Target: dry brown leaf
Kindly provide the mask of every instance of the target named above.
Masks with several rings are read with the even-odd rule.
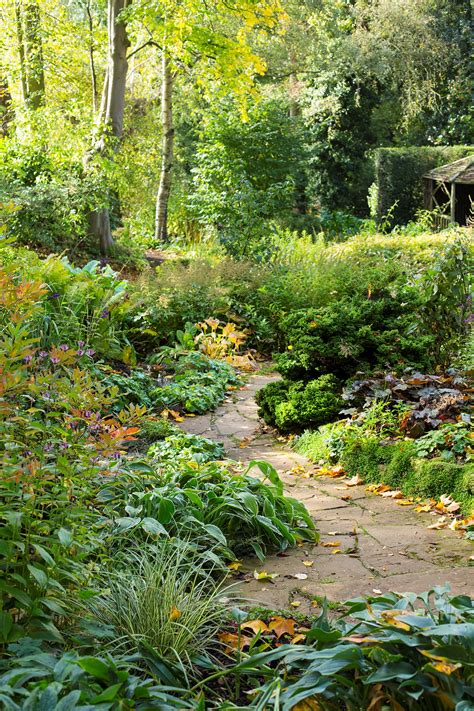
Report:
[[[270,631],[268,627],[262,620],[257,619],[242,623],[241,626],[242,629],[249,629],[256,634]]]
[[[269,631],[273,631],[278,639],[285,634],[292,636],[294,636],[295,632],[296,621],[292,619],[285,618],[280,616],[276,616],[271,618],[270,623],[268,626]]]
[[[364,483],[363,479],[358,475],[360,474],[356,474],[355,476],[349,479],[345,482],[347,486],[351,487],[360,485]]]
[[[218,639],[226,645],[226,652],[236,650],[239,646],[239,635],[234,633],[227,632],[223,632],[218,635]],[[240,635],[240,650],[242,651],[245,647],[249,646],[251,642],[251,638],[244,635]]]

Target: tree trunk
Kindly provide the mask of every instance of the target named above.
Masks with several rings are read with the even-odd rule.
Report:
[[[5,77],[0,76],[0,135],[7,135],[9,131],[9,127],[14,118],[14,113],[12,105],[12,98],[9,90],[8,81]]]
[[[37,0],[29,0],[25,3],[20,0],[16,0],[15,7],[16,24],[22,88],[24,100],[27,107],[35,110],[44,104],[45,96],[44,63],[41,32],[41,23],[40,12]]]
[[[86,160],[89,162],[92,156],[108,153],[112,155],[117,150],[122,136],[125,105],[125,95],[128,64],[127,55],[129,44],[126,23],[118,19],[119,13],[130,4],[129,0],[108,0],[108,66],[104,82],[103,99],[101,103],[101,137]],[[107,254],[113,245],[113,241],[110,223],[110,217],[108,208],[102,208],[92,212],[89,218],[89,233],[97,238],[102,253]],[[108,144],[111,137],[112,143]]]
[[[24,24],[25,52],[27,71],[28,93],[28,100],[29,106],[33,109],[37,109],[44,104],[45,94],[44,64],[41,31],[41,24],[39,7],[37,0],[28,0],[24,10]]]
[[[94,50],[95,50],[94,39],[94,25],[90,3],[88,0],[86,7],[89,31],[89,58],[91,77],[92,103],[94,115],[97,115],[97,99],[98,95],[97,86],[97,76],[96,72]]]
[[[162,69],[163,73],[162,82],[162,128],[163,132],[162,145],[162,160],[160,181],[157,195],[155,217],[155,240],[162,242],[168,242],[168,228],[167,224],[169,199],[170,195],[173,163],[174,133],[172,107],[173,76],[170,67],[166,51],[163,51],[162,60]]]

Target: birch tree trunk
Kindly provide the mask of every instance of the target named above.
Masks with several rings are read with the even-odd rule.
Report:
[[[0,75],[0,135],[8,135],[10,125],[14,119],[14,114],[11,94],[9,88],[8,81],[4,76]]]
[[[117,151],[123,131],[123,124],[125,105],[126,80],[128,67],[127,52],[130,45],[125,22],[119,19],[119,13],[130,4],[129,0],[108,0],[108,64],[106,76],[104,81],[103,104],[101,108],[101,118],[102,129],[100,138],[93,150],[91,155],[100,155],[110,150],[111,154]],[[107,254],[113,245],[113,241],[110,223],[109,208],[102,208],[92,212],[89,217],[89,233],[97,239],[102,253]]]
[[[37,0],[28,0],[24,2],[20,0],[16,0],[15,7],[16,24],[22,88],[25,104],[32,109],[36,109],[44,104],[45,96],[44,63],[41,30],[41,21],[40,12]]]
[[[167,242],[168,238],[168,206],[171,188],[173,162],[174,142],[174,133],[172,105],[173,75],[169,64],[169,60],[165,50],[163,50],[162,59],[162,70],[163,74],[162,81],[162,128],[163,132],[162,145],[162,160],[160,180],[159,186],[157,194],[155,216],[155,240],[162,242]]]

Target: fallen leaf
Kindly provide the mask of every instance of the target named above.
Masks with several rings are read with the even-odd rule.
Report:
[[[396,504],[402,506],[409,506],[413,505],[413,500],[409,499],[400,499],[396,501]]]
[[[295,573],[297,574],[292,574],[294,575],[290,576],[300,580],[304,580],[308,578],[308,575],[305,573]]]
[[[172,621],[179,619],[180,616],[181,618],[182,613],[178,608],[174,606],[171,611],[169,618]]]
[[[345,482],[347,486],[351,487],[360,485],[364,483],[363,479],[358,475],[360,474],[356,474],[355,476],[349,479]]]
[[[342,550],[338,548],[338,549],[333,550],[332,552],[333,556],[334,554],[338,554],[342,553]]]
[[[256,619],[258,620],[253,620],[242,623],[241,626],[242,629],[248,629],[252,630],[256,634],[270,631],[268,627],[262,620]]]
[[[259,573],[258,571],[254,570],[253,576],[256,580],[261,581],[273,581],[279,575],[276,573],[267,573],[266,571],[262,571]]]
[[[296,608],[300,606],[301,605],[301,601],[295,601],[297,600],[290,602],[290,604],[291,606]]]
[[[305,567],[312,567],[314,563],[314,561],[312,560],[306,560],[302,562]]]
[[[300,633],[295,636],[295,637],[291,639],[291,643],[294,644],[296,644],[300,642],[305,640],[306,636],[303,634]]]
[[[428,526],[428,529],[432,529],[437,530],[442,529],[447,527],[448,523],[446,519],[447,518],[443,516],[436,522],[435,523]]]
[[[239,648],[239,635],[234,633],[225,632],[218,635],[218,639],[226,645],[226,651],[231,651],[235,650]],[[252,640],[248,637],[244,635],[240,635],[240,650],[242,650],[247,646],[249,646]]]
[[[382,591],[379,589],[373,589],[372,592],[376,594],[382,594]]]
[[[229,570],[238,571],[242,567],[243,563],[239,561],[235,561],[227,565]]]
[[[460,508],[460,504],[454,501],[452,503],[447,506],[447,512],[450,513],[456,513]]]
[[[292,636],[294,636],[296,623],[295,620],[286,618],[280,616],[276,616],[271,618],[270,623],[268,626],[269,631],[273,631],[278,639],[285,634]]]
[[[337,547],[341,544],[340,543],[339,541],[329,542],[323,542],[319,544],[323,547]],[[332,535],[331,533],[330,535]]]

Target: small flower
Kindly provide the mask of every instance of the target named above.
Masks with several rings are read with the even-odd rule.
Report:
[[[87,356],[91,357],[95,354],[95,350],[91,348],[90,348],[85,351],[85,352]]]
[[[44,445],[44,451],[46,452],[50,452],[54,449],[54,445],[50,443],[48,443]]]
[[[69,350],[69,346],[66,344],[61,344],[58,349],[64,352],[65,352]]]
[[[117,460],[121,458],[121,456],[120,452],[115,452],[112,454],[112,458]]]
[[[83,348],[85,346],[85,342],[83,341],[79,341],[77,345],[78,345],[79,348]]]
[[[100,461],[100,456],[93,456],[95,457],[91,457],[90,462],[94,464]]]
[[[42,358],[46,358],[49,354],[48,352],[44,351],[40,351],[38,355]]]
[[[101,318],[106,318],[110,315],[110,311],[108,309],[104,309],[101,314]]]
[[[27,364],[31,362],[32,360],[32,356],[30,355],[28,355],[23,358],[23,363]]]
[[[58,357],[54,356],[50,358],[52,364],[57,364],[61,361],[60,360]]]
[[[85,351],[83,349],[79,349],[76,351],[76,355],[80,357],[84,355]]]
[[[65,449],[69,448],[69,444],[66,442],[63,441],[59,443],[59,448],[64,450]]]
[[[56,293],[51,294],[49,297],[49,299],[55,299],[55,300],[60,298],[60,294],[56,292]]]
[[[288,350],[293,350],[293,346],[292,345],[288,345]]]
[[[87,411],[84,411],[83,416],[88,419],[92,417],[93,412],[89,410],[85,410]]]

